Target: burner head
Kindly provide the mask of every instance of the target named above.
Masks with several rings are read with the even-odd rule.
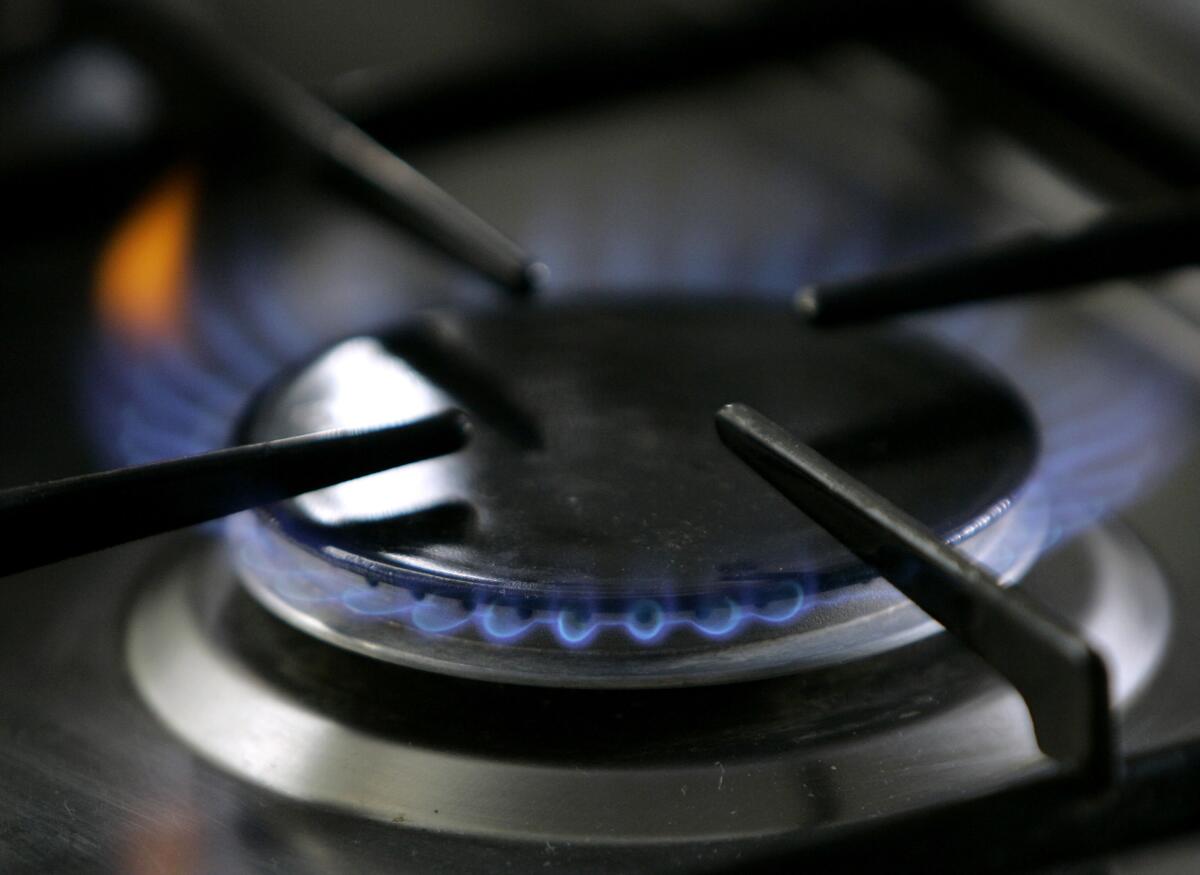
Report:
[[[744,302],[642,301],[544,306],[495,313],[431,314],[389,333],[343,341],[268,390],[247,419],[242,437],[258,441],[318,429],[362,427],[417,418],[450,405],[465,408],[477,426],[467,450],[300,497],[238,519],[232,528],[238,561],[252,592],[277,613],[322,637],[381,658],[465,674],[539,683],[596,684],[691,683],[787,669],[808,659],[838,659],[895,645],[931,631],[924,617],[722,448],[711,423],[714,410],[735,399],[757,407],[949,540],[993,550],[1001,534],[1014,572],[1038,540],[1027,520],[1013,532],[1014,503],[1037,457],[1036,432],[1025,404],[991,373],[933,343],[877,329],[825,334],[804,328],[781,307]]]

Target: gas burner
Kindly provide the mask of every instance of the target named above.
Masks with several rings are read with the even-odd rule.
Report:
[[[712,435],[711,412],[730,399],[750,400],[868,485],[902,505],[943,537],[1013,580],[1041,549],[1047,524],[1039,494],[1025,487],[1037,457],[1038,435],[1025,404],[996,374],[929,341],[873,329],[824,334],[799,327],[784,307],[736,300],[704,301],[642,298],[471,313],[436,313],[387,333],[342,341],[270,388],[247,417],[239,439],[266,440],[303,432],[404,422],[458,405],[478,424],[467,450],[307,495],[235,518],[229,528],[236,565],[253,596],[281,618],[334,644],[391,662],[470,677],[555,686],[645,686],[699,684],[781,673],[863,657],[915,641],[938,626],[812,523],[798,529],[786,500],[758,487]]]

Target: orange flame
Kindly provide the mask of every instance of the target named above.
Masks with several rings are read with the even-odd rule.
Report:
[[[193,167],[181,167],[172,171],[139,202],[116,229],[101,254],[96,271],[95,293],[97,306],[103,322],[136,341],[167,340],[177,338],[182,330],[198,194],[198,174]]]

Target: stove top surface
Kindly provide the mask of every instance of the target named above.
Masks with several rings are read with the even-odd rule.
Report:
[[[831,335],[800,327],[786,309],[795,282],[847,275],[1087,211],[1096,201],[1032,152],[953,113],[895,57],[859,40],[837,41],[803,60],[758,60],[732,73],[412,149],[417,164],[555,266],[544,299],[511,308],[350,206],[281,169],[238,165],[170,178],[155,204],[192,231],[185,282],[160,321],[132,322],[90,271],[97,247],[118,245],[107,214],[88,231],[2,250],[20,289],[17,325],[60,321],[53,337],[12,331],[0,398],[26,425],[5,433],[0,468],[13,484],[84,468],[90,451],[124,464],[214,448],[239,435],[264,439],[329,426],[359,426],[459,405],[477,422],[468,451],[271,506],[210,529],[121,548],[14,577],[0,629],[0,861],[6,871],[646,871],[713,871],[1053,776],[1015,691],[748,472],[717,443],[710,417],[726,401],[750,401],[1081,629],[1105,656],[1129,758],[1200,733],[1200,592],[1194,581],[1200,464],[1193,442],[1200,360],[1188,289],[1152,297],[1142,285],[1052,302],[1014,302]],[[1135,871],[1148,857],[1097,863],[1105,871]]]

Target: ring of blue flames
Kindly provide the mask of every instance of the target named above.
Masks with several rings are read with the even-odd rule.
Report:
[[[238,570],[288,605],[317,609],[337,608],[363,619],[375,618],[402,622],[425,634],[473,633],[496,643],[515,643],[540,630],[551,634],[565,647],[582,647],[614,632],[637,644],[654,644],[682,631],[717,639],[730,637],[747,624],[786,625],[808,608],[814,582],[800,577],[755,587],[753,599],[740,598],[733,594],[719,594],[686,609],[657,598],[633,598],[614,607],[582,599],[542,605],[516,598],[474,599],[468,594],[437,593],[423,588],[376,581],[344,568],[332,569],[326,562],[291,543],[248,513],[233,517],[228,524],[228,538]]]
[[[234,566],[255,590],[293,609],[343,625],[343,620],[400,622],[425,635],[469,634],[499,644],[517,643],[539,633],[550,634],[562,647],[579,648],[613,640],[648,646],[672,639],[726,640],[756,627],[769,634],[791,625],[815,608],[835,608],[851,600],[861,607],[887,607],[891,602],[872,586],[827,587],[828,581],[818,572],[767,581],[750,581],[700,600],[686,601],[660,597],[631,597],[619,602],[577,598],[554,603],[516,597],[480,598],[464,587],[432,589],[428,580],[391,577],[385,582],[321,554],[319,548],[291,538],[253,511],[234,516],[226,523],[226,540],[233,552]],[[1048,506],[1043,495],[1028,490],[997,526],[1004,531],[998,540],[996,528],[962,538],[963,548],[1008,583],[1020,575],[1046,543]]]
[[[247,231],[221,242],[224,269],[219,282],[198,273],[189,304],[190,329],[186,338],[152,345],[130,343],[117,332],[102,328],[85,373],[84,398],[90,421],[111,464],[136,464],[205,451],[225,445],[236,420],[263,383],[335,338],[402,318],[415,303],[396,296],[394,273],[406,269],[406,261],[363,269],[367,277],[346,277],[316,316],[298,305],[279,276],[264,275],[260,255],[273,244]],[[1041,432],[1042,456],[1029,488],[1046,497],[1049,536],[1038,549],[1046,549],[1126,505],[1169,470],[1192,437],[1190,395],[1149,351],[1117,341],[1108,330],[1081,330],[1068,342],[1034,344],[1037,308],[1007,304],[978,307],[918,321],[916,327],[992,364],[1030,403]],[[338,591],[309,591],[307,596],[361,618],[403,619],[430,635],[473,631],[493,641],[517,642],[540,630],[566,646],[581,647],[616,632],[637,643],[657,643],[682,630],[720,639],[754,625],[788,626],[813,606],[813,590],[802,578],[783,584],[762,605],[729,596],[708,606],[702,615],[648,599],[634,601],[616,613],[598,611],[583,603],[538,609],[507,602],[472,603],[339,576],[329,564],[271,565],[271,572],[298,605],[314,579]],[[547,290],[552,299],[574,283],[598,288],[675,287],[692,282],[711,289],[732,286],[784,302],[797,277],[824,277],[871,269],[946,241],[946,223],[908,221],[904,226],[925,234],[889,250],[876,239],[815,251],[781,238],[774,250],[746,255],[759,269],[754,273],[686,224],[676,229],[688,258],[655,262],[653,252],[628,253],[618,244],[628,236],[618,225],[613,254],[599,263],[574,262],[576,230],[566,221],[513,229],[555,264],[562,286]],[[445,286],[446,299],[476,300],[491,292],[456,281]],[[323,257],[336,263],[362,266],[355,252],[336,251]],[[357,237],[384,236],[381,251],[393,251],[391,232],[370,227]],[[812,228],[818,219],[801,209],[791,227]],[[887,215],[879,204],[867,204],[863,214]],[[230,539],[244,555],[247,541],[234,533]],[[1063,310],[1057,318],[1080,319]]]

